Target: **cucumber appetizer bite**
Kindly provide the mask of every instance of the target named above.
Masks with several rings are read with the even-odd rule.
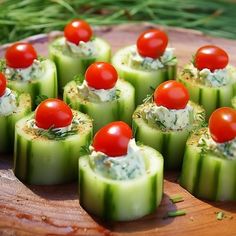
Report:
[[[170,80],[163,83],[157,87],[154,93],[154,101],[148,101],[137,107],[133,115],[133,126],[134,136],[136,140],[157,150],[163,155],[165,168],[170,169],[179,169],[181,166],[186,142],[189,135],[192,130],[201,127],[205,122],[205,113],[203,108],[189,100],[189,94],[184,85],[179,82],[172,80]]]
[[[139,36],[137,40],[136,45],[129,46],[122,49],[117,52],[112,59],[112,63],[118,71],[120,78],[124,79],[131,83],[135,87],[136,97],[136,105],[141,104],[148,94],[152,94],[154,89],[160,84],[165,81],[171,79],[175,79],[176,75],[177,66],[177,62],[176,58],[173,53],[174,49],[172,48],[167,48],[168,38],[165,32],[156,29],[152,29],[144,32]]]
[[[211,114],[209,121],[209,129],[205,128],[193,133],[190,137],[187,142],[181,175],[180,184],[192,194],[197,197],[209,200],[226,201],[236,200],[236,110],[228,107],[224,107],[218,109]]]
[[[84,74],[88,66],[96,61],[100,61],[109,62],[111,55],[111,48],[109,44],[102,39],[93,35],[92,29],[88,23],[82,20],[74,19],[64,27],[64,37],[59,38],[54,41],[49,47],[49,53],[50,57],[55,63],[57,67],[58,77],[59,93],[62,94],[64,86],[70,81],[78,74]]]
[[[30,95],[25,93],[19,94],[19,93],[8,88],[7,87],[7,82],[5,76],[0,71],[0,153],[9,153],[13,152],[14,148],[14,138],[15,124],[18,120],[22,118],[31,112],[31,100]]]
[[[113,121],[121,120],[129,124],[131,124],[132,115],[135,108],[135,92],[133,86],[127,82],[123,80],[118,79],[117,73],[115,69],[111,64],[103,62],[96,62],[89,66],[85,74],[85,78],[80,81],[72,81],[68,83],[65,87],[64,94],[64,101],[72,107],[73,109],[78,110],[87,114],[93,119],[95,132],[102,127],[107,124]]]
[[[193,59],[193,62],[185,66],[180,76],[178,76],[178,80],[184,84],[187,88],[190,94],[190,99],[195,102],[203,106],[206,111],[207,119],[208,119],[213,111],[218,108],[224,106],[231,106],[231,101],[232,97],[236,94],[236,69],[228,64],[229,59],[227,53],[222,49],[216,46],[212,45],[207,45],[198,49]]]
[[[67,104],[58,99],[47,99],[38,105],[34,113],[22,119],[16,123],[15,136],[14,165],[14,174],[22,181],[30,184],[45,185],[60,184],[76,180],[78,175],[78,158],[83,147],[89,145],[92,137],[92,121],[88,116],[77,111],[71,110]]]
[[[28,43],[18,42],[7,48],[5,55],[5,60],[1,60],[0,69],[5,75],[8,81],[8,86],[12,89],[21,93],[29,93],[31,96],[33,105],[35,106],[35,100],[38,95],[44,95],[48,97],[57,97],[57,77],[55,64],[49,59],[38,58],[37,54],[35,50],[32,45]]]
[[[80,205],[87,211],[106,220],[124,221],[137,219],[155,211],[161,201],[163,193],[163,159],[160,153],[150,147],[137,145],[132,137],[132,129],[125,123],[120,121],[116,121],[105,126],[97,132],[94,138],[92,146],[90,148],[91,153],[79,159],[79,195]]]

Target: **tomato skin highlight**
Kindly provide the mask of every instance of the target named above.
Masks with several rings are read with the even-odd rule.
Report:
[[[199,70],[205,69],[206,68],[210,70],[212,72],[217,69],[223,69],[228,65],[229,59],[228,54],[222,49],[216,46],[212,45],[205,45],[207,46],[200,47],[197,51],[195,55],[194,63],[196,68]]]
[[[209,129],[211,136],[214,141],[218,143],[222,143],[233,140],[236,136],[236,110],[232,108],[228,107],[221,107],[223,108],[219,108],[212,113],[209,119]]]
[[[93,146],[96,152],[97,151],[102,152],[111,157],[116,157],[120,156],[125,155],[127,154],[128,144],[130,140],[132,137],[132,131],[130,127],[124,122],[120,121],[116,121],[108,124],[100,129],[95,135],[93,141]]]
[[[78,19],[74,19],[65,26],[64,31],[64,35],[67,41],[68,41],[77,45],[78,45],[80,41],[87,42],[91,39],[92,35],[93,34],[92,29],[89,24],[85,21]]]
[[[0,97],[3,96],[6,90],[6,86],[7,82],[6,78],[4,74],[0,72]]]
[[[136,44],[138,52],[141,56],[145,57],[149,57],[155,59],[156,59],[163,55],[163,53],[164,53],[168,43],[168,37],[165,32],[160,30],[154,29],[150,30],[148,30],[142,33],[138,38]]]
[[[95,62],[89,66],[85,73],[85,79],[88,85],[89,86],[96,89],[110,89],[114,87],[116,83],[118,78],[118,74],[116,70],[111,64],[104,62]]]
[[[34,60],[37,59],[37,54],[34,48],[31,44],[22,42],[17,42],[19,43],[16,43],[7,48],[5,55],[6,62],[7,66],[8,66],[15,69],[26,68],[32,65]]]
[[[45,100],[39,104],[35,111],[35,116],[36,126],[40,128],[46,129],[53,128],[58,128],[65,127],[71,124],[73,117],[73,115],[71,110],[69,106],[61,100],[59,99],[50,98]]]
[[[163,106],[169,109],[184,109],[186,106],[189,100],[189,93],[188,91],[183,84],[174,80],[171,80],[164,82],[157,87],[154,93],[154,102],[155,102],[157,106]]]

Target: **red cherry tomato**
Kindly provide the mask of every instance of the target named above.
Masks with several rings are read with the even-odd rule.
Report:
[[[148,30],[144,32],[138,37],[136,45],[137,45],[137,49],[139,54],[144,57],[149,57],[154,58],[152,59],[158,58],[163,54],[167,46],[168,42],[168,38],[165,32],[155,29],[151,29],[153,30]]]
[[[32,45],[28,43],[18,42],[7,48],[5,55],[6,61],[7,66],[17,69],[18,68],[26,68],[32,65],[33,62],[36,58],[37,60],[37,54],[35,50]]]
[[[157,106],[163,106],[169,109],[184,109],[186,106],[189,100],[189,95],[188,91],[182,83],[173,80],[169,80],[159,85],[156,89],[154,93],[154,100]]]
[[[35,111],[35,116],[36,124],[39,128],[48,129],[52,127],[55,128],[65,127],[71,124],[73,116],[72,112],[69,106],[61,100],[52,98],[50,98],[45,100],[39,104]]]
[[[207,45],[198,49],[195,55],[195,67],[199,70],[206,68],[212,71],[212,72],[217,69],[222,69],[226,67],[228,63],[229,60],[228,55],[224,50],[216,46],[212,45]]]
[[[212,139],[216,142],[221,143],[229,141],[235,138],[236,138],[236,110],[232,108],[227,107],[223,107],[214,111],[211,115],[209,121],[209,129]]]
[[[102,128],[95,134],[93,142],[93,146],[95,150],[96,151],[98,151],[102,152],[111,157],[115,157],[125,155],[127,154],[128,143],[132,137],[132,131],[130,127],[125,123],[121,121],[115,121],[117,122],[112,122]]]
[[[117,71],[116,70],[111,64],[103,62],[98,62],[91,64],[86,71],[85,76],[86,81],[88,85],[89,86],[96,89],[110,89],[114,87],[117,81],[118,77]]]
[[[93,33],[91,28],[89,24],[83,20],[75,19],[73,20],[65,26],[64,31],[64,35],[66,39],[70,42],[75,44],[78,45],[80,41],[88,42],[90,39]]]
[[[6,79],[3,73],[0,72],[0,97],[4,95],[6,88]]]

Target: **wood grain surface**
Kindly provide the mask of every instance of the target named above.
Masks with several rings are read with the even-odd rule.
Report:
[[[195,198],[178,185],[177,181],[179,173],[173,172],[165,173],[164,188],[164,194],[161,206],[157,209],[155,213],[136,221],[126,222],[104,222],[88,214],[80,207],[78,199],[76,183],[65,185],[45,187],[35,186],[29,186],[22,183],[15,177],[12,171],[12,157],[8,157],[0,156],[0,235],[138,235],[183,236],[187,235],[196,236],[202,235],[213,236],[222,235],[227,236],[236,235],[236,204],[232,202],[228,203],[213,202],[203,201]],[[198,47],[205,44],[216,44],[224,48],[229,52],[231,64],[236,65],[236,41],[208,37],[196,31],[187,30],[172,28],[167,28],[170,40],[170,45],[176,48],[176,54],[179,60],[180,67],[191,59],[191,56]],[[102,36],[112,45],[113,53],[119,48],[134,43],[139,33],[152,26],[147,24],[133,24],[111,27],[100,28],[96,30],[96,34]],[[48,41],[52,40],[59,32],[54,32],[48,35],[40,35],[26,39],[34,44],[37,50],[43,55],[47,55],[47,49]],[[186,209],[187,215],[173,218],[166,218],[167,212],[176,209]],[[168,197],[175,194],[179,194],[184,197],[184,201],[176,204],[172,204]],[[221,220],[216,220],[216,213],[220,211],[224,211],[225,217]],[[4,44],[0,49],[0,56],[2,56],[6,47]]]

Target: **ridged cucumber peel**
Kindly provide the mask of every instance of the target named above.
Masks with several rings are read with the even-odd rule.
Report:
[[[91,214],[98,216],[106,220],[113,221],[124,221],[133,220],[142,217],[155,211],[161,201],[163,193],[163,156],[155,150],[146,146],[140,146],[146,165],[146,174],[135,179],[129,180],[114,180],[103,177],[95,173],[91,167],[89,161],[89,156],[84,156],[79,159],[79,200],[82,207]]]
[[[18,95],[17,96],[18,98],[17,99],[18,103],[17,110],[16,112],[10,115],[6,116],[0,116],[0,153],[13,153],[14,147],[14,140],[15,126],[16,122],[30,113],[31,113],[31,99],[30,95],[25,93],[19,94],[17,92],[13,92]]]
[[[232,82],[229,84],[225,86],[219,87],[210,87],[203,85],[200,84],[184,76],[178,76],[178,80],[185,85],[189,92],[191,100],[201,105],[202,105],[206,112],[206,116],[207,120],[208,120],[212,112],[216,109],[220,107],[228,106],[232,106],[231,103],[232,98],[236,95],[236,78],[232,77]]]
[[[34,116],[31,114],[16,123],[15,138],[14,161],[14,173],[20,180],[29,184],[46,185],[60,184],[70,182],[76,180],[78,176],[78,159],[84,146],[88,146],[90,144],[92,136],[92,120],[86,115],[77,111],[73,111],[74,116],[81,120],[80,124],[76,126],[76,132],[73,134],[68,136],[63,139],[57,140],[48,139],[47,137],[38,135],[33,131],[28,128],[26,122]]]
[[[232,99],[231,104],[232,102],[232,106],[235,110],[236,108],[236,96]]]
[[[125,61],[127,56],[127,52],[129,52],[132,46],[129,46],[122,49],[115,53],[112,59],[112,63],[116,69],[118,73],[120,78],[125,80],[129,82],[134,86],[136,94],[135,101],[136,99],[136,105],[137,105],[141,104],[148,94],[152,94],[157,86],[163,82],[167,80],[174,79],[176,78],[177,64],[177,60],[173,62],[173,65],[171,65],[167,66],[162,69],[159,69],[155,71],[148,71],[135,69],[130,67],[126,65]]]
[[[110,122],[120,120],[125,122],[131,125],[132,117],[135,107],[135,92],[133,86],[127,82],[123,80],[118,80],[116,85],[120,92],[119,97],[112,101],[108,102],[91,102],[83,98],[78,92],[77,86],[80,84],[76,81],[71,81],[65,86],[63,100],[73,109],[78,110],[89,115],[93,120],[94,128],[94,132],[98,131],[102,127]]]
[[[193,107],[194,111],[195,121],[191,127],[176,131],[168,130],[164,131],[157,125],[148,123],[144,116],[144,110],[147,106],[147,102],[137,107],[133,115],[133,121],[132,126],[133,130],[133,134],[136,140],[157,150],[163,155],[164,159],[164,165],[166,169],[180,169],[182,164],[185,146],[187,139],[190,133],[193,129],[197,129],[203,125],[205,116],[204,109],[200,106],[192,102],[188,103]]]
[[[51,44],[49,46],[49,55],[51,59],[55,62],[57,68],[59,93],[63,95],[63,90],[65,85],[74,78],[77,74],[84,74],[89,65],[90,65],[96,61],[110,62],[111,56],[111,48],[109,44],[104,40],[98,37],[94,37],[94,42],[96,47],[97,55],[96,57],[86,57],[82,58],[70,52],[68,48],[65,45],[65,40],[63,37],[57,39]]]
[[[189,138],[187,142],[186,147],[183,163],[180,180],[180,185],[196,197],[208,200],[217,201],[229,201],[236,200],[236,160],[229,160],[222,156],[218,156],[212,151],[211,153],[210,151],[204,152],[201,147],[198,146],[198,142],[202,134],[206,132],[206,128],[200,130],[193,133]]]

